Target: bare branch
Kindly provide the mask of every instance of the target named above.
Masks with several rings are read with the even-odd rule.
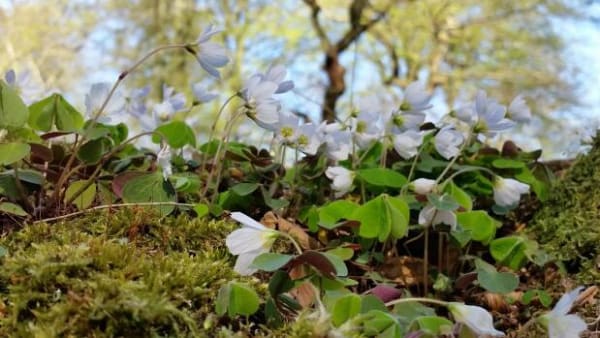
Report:
[[[331,44],[319,20],[319,14],[322,8],[317,4],[316,0],[304,0],[305,3],[310,7],[311,11],[311,22],[314,29],[316,33],[320,40],[322,46],[324,50],[330,50]]]

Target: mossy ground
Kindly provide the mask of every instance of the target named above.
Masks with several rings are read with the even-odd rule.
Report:
[[[226,282],[240,278],[231,270],[232,259],[224,246],[224,238],[236,225],[226,222],[191,219],[184,216],[162,219],[135,210],[122,210],[117,212],[92,214],[85,217],[53,224],[39,224],[29,225],[0,239],[0,244],[9,251],[0,262],[0,337],[158,337],[301,336],[297,325],[274,332],[249,323],[244,317],[229,321],[214,314],[214,304],[218,290]],[[266,286],[255,279],[247,279],[261,294]]]
[[[532,221],[529,226],[529,232],[542,246],[546,250],[560,260],[565,262],[568,270],[576,274],[576,278],[579,282],[596,284],[600,279],[600,271],[598,267],[600,256],[600,134],[594,138],[592,150],[586,155],[580,156],[566,174],[553,188],[549,196],[549,200],[545,202]]]

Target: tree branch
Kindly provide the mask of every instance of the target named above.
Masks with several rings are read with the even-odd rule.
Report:
[[[321,24],[319,20],[319,14],[322,8],[317,4],[316,0],[303,0],[308,5],[311,10],[311,22],[314,29],[319,39],[324,50],[329,50],[331,47],[331,43]]]

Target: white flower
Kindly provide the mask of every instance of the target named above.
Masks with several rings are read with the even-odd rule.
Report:
[[[464,139],[461,133],[451,128],[442,128],[436,135],[434,139],[434,144],[435,148],[439,154],[443,157],[448,160],[454,157],[459,155],[460,151],[460,147],[463,143]]]
[[[355,117],[351,119],[352,130],[357,144],[360,148],[364,148],[370,145],[373,141],[377,140],[382,137],[383,133],[383,129],[379,122],[379,114],[372,112],[362,111]]]
[[[278,86],[274,94],[279,94],[287,92],[294,88],[294,82],[290,80],[284,80],[287,74],[287,71],[284,66],[280,65],[271,66],[264,76],[264,80],[276,83]]]
[[[495,329],[493,323],[493,318],[490,313],[481,307],[455,302],[448,303],[448,309],[452,314],[456,322],[464,324],[468,327],[478,336],[484,336],[501,337],[506,335],[504,333]]]
[[[393,142],[394,148],[403,159],[409,159],[415,156],[418,152],[418,150],[422,143],[424,134],[415,130],[408,130],[393,136]]]
[[[168,180],[168,176],[169,178],[173,173],[173,171],[171,163],[172,154],[171,149],[169,145],[164,145],[160,150],[157,155],[157,161],[162,170],[164,180]]]
[[[436,186],[436,181],[434,180],[424,178],[421,178],[414,180],[411,184],[412,189],[418,194],[421,195],[426,195],[432,192]]]
[[[410,129],[415,130],[419,130],[420,126],[424,123],[426,117],[424,113],[420,112],[394,112],[391,119],[392,127],[392,132],[396,133]]]
[[[520,122],[528,122],[531,118],[531,112],[525,101],[520,94],[513,99],[508,108],[507,117],[515,121]]]
[[[287,111],[279,111],[279,118],[275,128],[276,139],[280,142],[288,145],[293,144],[296,140],[300,121],[299,117],[292,113]]]
[[[218,97],[218,95],[213,93],[207,92],[204,88],[204,87],[201,83],[197,83],[192,85],[192,90],[194,97],[198,103],[206,103],[211,101],[217,97]]]
[[[494,182],[493,193],[494,200],[497,205],[504,207],[510,207],[515,205],[519,202],[521,194],[525,194],[529,192],[529,185],[525,184],[513,179],[506,179],[496,175]]]
[[[584,320],[575,314],[568,314],[583,287],[579,287],[563,295],[552,310],[552,311],[542,316],[538,319],[543,325],[547,327],[549,338],[568,338],[579,337],[581,333],[587,329],[587,326]]]
[[[209,41],[212,36],[222,31],[217,29],[211,24],[196,40],[199,50],[195,55],[201,67],[211,75],[217,78],[220,78],[220,74],[217,68],[220,68],[226,65],[229,61],[226,50],[223,46]]]
[[[186,99],[184,94],[175,92],[174,88],[169,86],[163,85],[163,101],[153,106],[152,117],[145,115],[140,117],[140,122],[145,130],[154,130],[160,125],[170,120],[176,112],[180,111],[186,106]]]
[[[425,226],[434,226],[440,224],[445,224],[450,226],[452,230],[456,229],[457,223],[457,218],[455,213],[451,211],[445,210],[441,210],[437,209],[434,205],[429,204],[420,211],[418,218],[418,224]]]
[[[89,120],[97,114],[105,100],[107,99],[111,89],[111,85],[107,83],[96,83],[91,86],[90,92],[85,96],[86,116]],[[123,97],[115,93],[102,111],[101,116],[97,121],[101,123],[111,123],[114,119],[118,118],[119,113],[125,108],[125,101]]]
[[[347,159],[352,150],[352,135],[350,131],[346,130],[343,126],[338,123],[328,123],[323,122],[318,128],[317,132],[321,134],[321,138],[327,145],[326,149],[328,158],[335,161],[342,161]]]
[[[433,106],[429,102],[431,97],[425,90],[424,85],[418,82],[413,82],[407,86],[404,92],[404,99],[400,107],[401,110],[405,112],[414,113],[424,112],[424,111],[429,109]]]
[[[318,132],[317,126],[311,123],[307,123],[300,126],[297,130],[297,136],[294,144],[298,149],[306,154],[311,155],[316,154],[319,147],[322,143],[319,137]]]
[[[150,86],[145,86],[145,87],[132,90],[128,95],[124,97],[125,103],[124,110],[129,114],[135,117],[143,116],[147,114],[146,98],[150,92]]]
[[[247,115],[258,124],[265,129],[272,130],[274,129],[279,120],[279,114],[280,106],[279,102],[272,97],[276,92],[279,86],[274,82],[268,81],[264,81],[264,76],[257,74],[251,77],[247,82],[242,94],[245,101],[246,101]]]
[[[322,143],[318,134],[317,128],[314,124],[310,123],[300,125],[300,118],[294,114],[281,110],[279,120],[275,129],[276,139],[280,142],[288,146],[294,147],[303,152],[310,155],[314,155]]]
[[[483,91],[479,90],[476,96],[474,108],[478,118],[477,122],[475,126],[475,131],[479,133],[483,133],[491,136],[498,132],[504,131],[512,128],[515,124],[515,122],[505,118],[506,108],[498,103],[496,100],[487,98],[487,94]]]
[[[355,174],[355,173],[343,167],[337,166],[333,167],[329,167],[325,173],[327,177],[333,181],[331,186],[335,193],[336,198],[341,196],[345,194],[351,190]]]
[[[240,212],[233,212],[230,217],[244,226],[240,229],[235,230],[226,237],[226,244],[230,252],[234,255],[239,255],[233,270],[242,275],[250,275],[258,270],[252,267],[252,263],[256,257],[263,253],[268,252],[278,236],[278,232],[268,228],[244,214]]]

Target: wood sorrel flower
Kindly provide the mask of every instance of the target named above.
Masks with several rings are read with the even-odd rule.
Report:
[[[413,82],[407,86],[404,92],[404,98],[402,103],[399,110],[406,112],[411,113],[421,113],[429,109],[433,106],[429,103],[431,96],[426,92],[423,84],[419,82]]]
[[[566,338],[579,337],[582,332],[588,328],[584,320],[575,314],[568,314],[583,287],[579,287],[563,295],[552,310],[548,313],[538,318],[538,321],[547,328],[548,332],[549,338]]]
[[[434,139],[434,145],[437,152],[443,157],[448,160],[454,157],[459,155],[460,151],[460,147],[464,141],[462,134],[458,131],[452,128],[442,128],[436,135]]]
[[[528,122],[531,118],[531,112],[525,101],[520,94],[513,99],[508,108],[507,117],[514,121],[519,122]]]
[[[244,89],[242,91],[242,97],[246,102],[245,107],[247,111],[246,113],[248,117],[256,122],[260,127],[273,131],[279,121],[280,103],[272,97],[276,92],[279,84],[266,80],[262,74],[254,74],[247,82]]]
[[[171,176],[173,172],[171,162],[172,154],[171,149],[169,145],[164,145],[160,150],[157,155],[157,161],[162,170],[164,180],[166,181]]]
[[[414,130],[407,130],[399,134],[393,136],[393,142],[394,148],[403,159],[409,159],[415,156],[418,152],[418,150],[422,143],[424,134],[421,132]]]
[[[329,167],[325,173],[327,177],[333,181],[331,186],[335,193],[336,198],[341,196],[345,194],[351,190],[353,182],[355,175],[355,173],[343,167],[336,166],[334,167]]]
[[[501,337],[506,335],[504,333],[495,329],[493,323],[493,318],[491,314],[481,307],[455,302],[448,303],[448,309],[452,314],[456,322],[464,324],[475,333],[478,337],[483,336]]]
[[[235,230],[226,237],[226,245],[231,253],[238,256],[233,270],[242,275],[250,275],[256,272],[256,268],[252,267],[252,263],[257,256],[270,250],[279,233],[277,231],[268,228],[241,212],[234,212],[229,216],[236,221],[242,224],[242,228]]]
[[[223,31],[215,28],[212,24],[198,37],[196,41],[199,51],[194,54],[198,62],[203,69],[211,75],[217,78],[220,78],[220,74],[217,69],[225,66],[229,61],[226,50],[223,46],[210,41],[209,41],[212,36]]]
[[[417,194],[422,195],[426,195],[430,193],[435,189],[436,185],[437,185],[435,180],[423,178],[421,178],[414,180],[410,185],[410,186]]]
[[[529,185],[525,184],[513,179],[506,179],[499,176],[496,176],[494,180],[493,193],[494,200],[497,205],[504,207],[510,207],[514,206],[519,203],[520,198],[521,194],[525,194],[529,192]]]
[[[451,227],[452,230],[455,230],[457,226],[457,216],[453,211],[437,209],[433,204],[427,204],[420,212],[418,218],[418,223],[423,226],[434,226],[440,224],[445,224]]]

